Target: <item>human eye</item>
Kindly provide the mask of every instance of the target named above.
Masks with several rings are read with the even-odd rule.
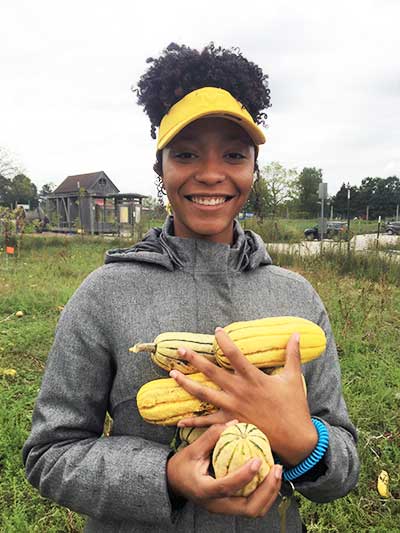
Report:
[[[229,160],[235,161],[239,161],[245,159],[246,159],[246,157],[242,152],[232,151],[233,152],[228,152],[225,157]]]
[[[196,157],[194,153],[192,152],[176,152],[175,157],[177,159],[192,159]]]
[[[174,154],[174,158],[178,160],[187,161],[191,160],[196,158],[196,154],[190,151],[176,151]]]

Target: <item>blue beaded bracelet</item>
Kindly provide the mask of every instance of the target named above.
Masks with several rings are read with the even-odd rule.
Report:
[[[284,469],[283,474],[283,479],[287,481],[291,481],[301,476],[308,471],[318,463],[325,453],[328,447],[329,439],[328,431],[325,425],[320,421],[312,417],[312,421],[318,433],[318,442],[315,448],[311,454],[299,464],[287,470]]]

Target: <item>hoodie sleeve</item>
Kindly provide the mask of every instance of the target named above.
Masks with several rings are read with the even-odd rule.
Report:
[[[303,366],[308,390],[308,399],[311,415],[321,420],[328,429],[329,437],[329,445],[326,453],[314,470],[319,476],[305,475],[294,482],[295,487],[302,495],[315,502],[322,503],[331,501],[344,496],[355,487],[358,479],[360,465],[356,448],[357,436],[355,428],[350,420],[342,393],[340,367],[336,347],[328,317],[323,303],[314,291],[314,299],[319,318],[318,323],[325,332],[327,339],[327,346],[324,355]]]
[[[97,519],[132,520],[156,524],[171,524],[173,514],[168,494],[166,475],[166,463],[170,451],[167,446],[132,436],[119,436],[103,437],[103,429],[114,375],[112,351],[109,346],[104,310],[93,284],[86,280],[70,300],[62,314],[56,331],[55,340],[49,356],[40,391],[33,414],[31,433],[22,451],[28,479],[39,491],[41,495],[73,510]]]

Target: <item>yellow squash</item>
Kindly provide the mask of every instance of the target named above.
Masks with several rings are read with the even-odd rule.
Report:
[[[179,432],[179,436],[180,444],[177,449],[178,451],[193,443],[198,438],[206,431],[210,428],[207,427],[183,427],[185,428],[180,428]]]
[[[277,368],[273,368],[272,371],[269,372],[269,375],[274,375],[282,373],[284,369],[284,367],[275,367]],[[305,379],[303,374],[301,374],[302,381],[304,393],[307,398],[307,388]]]
[[[199,416],[211,413],[217,410],[214,406],[206,402],[202,402],[187,392],[172,378],[162,378],[145,383],[139,390],[137,396],[137,405],[140,413],[144,420],[150,423],[167,426],[172,425],[176,425],[178,421],[186,417]],[[190,379],[212,389],[220,390],[219,387],[209,380],[202,373],[190,374]]]
[[[153,343],[138,343],[128,350],[135,353],[142,352],[150,352],[152,360],[160,367],[167,371],[176,369],[185,374],[191,374],[196,373],[199,371],[184,360],[180,359],[177,351],[179,347],[189,348],[198,354],[204,356],[210,361],[215,363],[215,358],[213,348],[214,336],[205,334],[184,332],[166,332],[157,336]]]
[[[326,348],[326,338],[323,330],[316,324],[306,319],[292,316],[282,316],[232,323],[223,328],[229,335],[231,339],[252,364],[259,368],[266,368],[284,366],[286,347],[292,334],[296,332],[300,333],[300,354],[302,363],[308,362],[320,356]],[[215,339],[214,344],[214,351],[217,362],[220,366],[230,369],[232,368],[229,359],[223,354]]]

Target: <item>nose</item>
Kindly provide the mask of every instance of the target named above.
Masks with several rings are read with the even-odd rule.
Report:
[[[196,180],[202,183],[209,185],[213,185],[221,182],[226,179],[226,175],[223,162],[220,158],[210,154],[202,160],[200,165],[197,170],[195,177]]]

